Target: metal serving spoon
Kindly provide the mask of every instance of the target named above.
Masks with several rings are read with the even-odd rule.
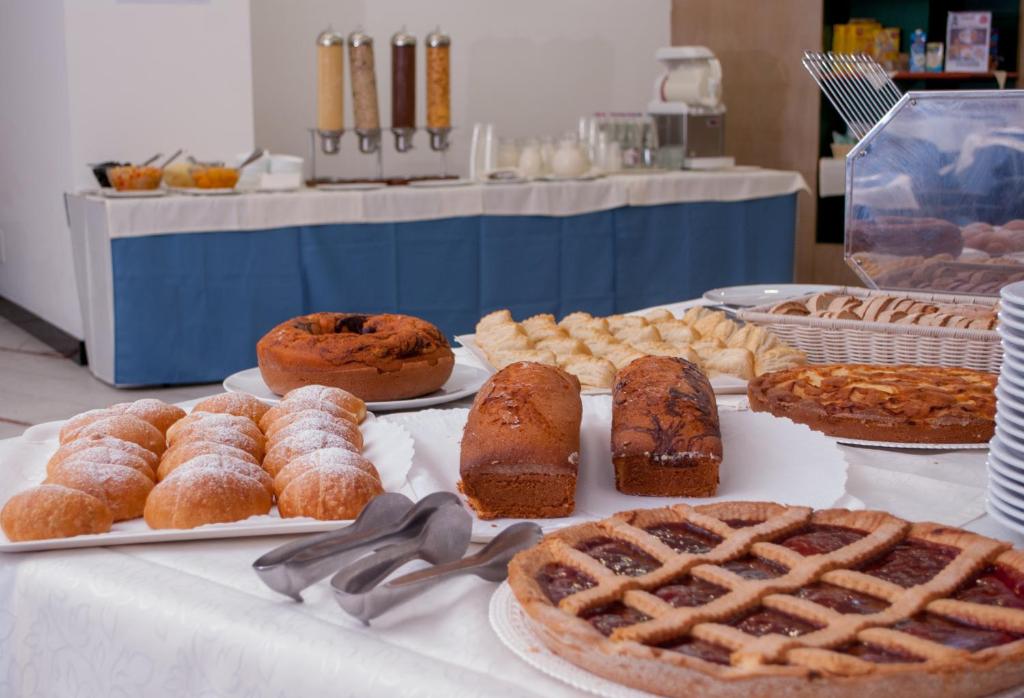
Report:
[[[268,587],[297,601],[302,602],[301,591],[335,572],[354,556],[370,548],[393,542],[407,540],[418,536],[432,515],[443,506],[454,504],[462,508],[458,497],[452,493],[438,492],[425,497],[415,504],[405,496],[397,493],[385,493],[371,500],[352,524],[341,529],[311,536],[279,546],[262,556],[252,564],[255,572]]]
[[[366,623],[390,609],[420,594],[446,579],[463,574],[473,574],[491,582],[501,582],[508,576],[508,565],[515,554],[536,544],[543,535],[541,528],[533,522],[520,522],[504,530],[478,552],[462,559],[446,562],[401,576],[383,584],[376,585],[399,566],[394,564],[395,558],[383,551],[358,561],[353,567],[338,573],[331,581],[337,602],[347,612]]]

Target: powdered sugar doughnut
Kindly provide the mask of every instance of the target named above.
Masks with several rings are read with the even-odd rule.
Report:
[[[77,434],[76,438],[86,437],[96,434],[113,437],[134,443],[159,455],[163,453],[166,448],[163,434],[151,424],[131,415],[121,414],[114,416],[102,418],[87,425]]]
[[[102,408],[87,411],[76,415],[67,420],[60,430],[59,435],[59,443],[63,444],[74,440],[85,427],[94,422],[105,418],[119,415],[119,412],[110,408]]]
[[[212,454],[203,454],[182,463],[172,472],[176,473],[189,468],[206,467],[217,467],[235,472],[258,481],[266,489],[269,494],[273,495],[274,491],[273,479],[258,465],[245,460],[226,455]]]
[[[356,452],[355,446],[343,438],[327,432],[315,430],[311,430],[298,433],[277,442],[268,452],[262,464],[264,469],[274,477],[287,465],[296,458],[316,450],[327,448],[340,448]]]
[[[328,464],[310,469],[293,479],[283,491],[278,500],[278,508],[282,517],[304,516],[322,520],[343,520],[356,518],[369,501],[383,492],[380,481],[362,469],[342,464]]]
[[[283,396],[283,402],[302,400],[317,402],[329,402],[356,416],[358,423],[365,418],[366,411],[365,402],[361,399],[341,388],[318,385],[308,385],[291,390]]]
[[[247,452],[259,465],[263,461],[265,450],[262,440],[257,441],[248,434],[242,432],[233,427],[197,423],[189,426],[187,430],[181,432],[178,440],[170,447],[175,449],[179,444],[194,441],[210,441],[230,446]]]
[[[168,475],[185,462],[202,455],[212,454],[232,457],[259,466],[259,461],[247,451],[231,445],[207,440],[187,440],[175,444],[166,451],[161,458],[156,475],[158,480],[162,480]]]
[[[153,481],[138,471],[128,467],[66,460],[54,466],[53,470],[48,476],[46,483],[57,484],[83,491],[99,499],[109,507],[114,521],[128,520],[142,516],[148,494],[153,488]]]
[[[114,404],[111,409],[135,416],[151,424],[165,435],[170,426],[187,415],[185,411],[177,406],[168,404],[160,400],[149,398],[127,403]]]
[[[273,480],[274,491],[279,497],[292,480],[309,470],[324,465],[343,465],[349,467],[354,467],[364,471],[380,481],[380,476],[375,466],[368,460],[359,454],[340,448],[325,448],[305,454],[294,459],[283,468]]]
[[[348,440],[357,450],[361,451],[364,444],[362,434],[359,427],[348,421],[334,417],[326,413],[309,410],[305,410],[297,414],[308,415],[303,418],[297,419],[286,425],[276,428],[284,420],[279,420],[274,424],[275,429],[267,435],[268,450],[278,442],[303,431],[318,430],[334,434]]]
[[[52,469],[65,463],[69,464],[82,462],[106,464],[128,467],[138,471],[152,481],[156,481],[156,476],[153,470],[143,458],[119,449],[102,446],[94,446],[90,448],[82,449],[72,454],[56,459],[56,453],[47,464],[47,475],[51,473]]]
[[[159,464],[160,457],[153,452],[134,443],[121,439],[100,434],[91,434],[87,436],[80,437],[61,446],[49,460],[58,462],[80,451],[100,446],[118,450],[142,458],[151,469],[155,472]]]
[[[272,505],[272,496],[259,481],[234,471],[217,466],[206,465],[189,468],[180,468],[158,484],[153,490],[146,503],[144,516],[147,524],[154,529],[180,528],[187,529],[206,524],[239,521],[255,515],[268,514]]]
[[[210,413],[226,413],[249,418],[257,423],[271,407],[248,393],[222,393],[202,400],[193,407],[193,413],[203,412]]]
[[[356,426],[353,420],[338,417],[326,411],[311,408],[290,412],[280,413],[267,428],[265,432],[268,443],[275,438],[278,432],[287,427],[299,421],[309,419],[329,421],[327,420],[341,421]]]
[[[261,419],[259,423],[261,429],[265,432],[269,431],[278,419],[285,415],[306,410],[315,410],[327,413],[335,417],[347,420],[357,425],[361,420],[355,414],[331,402],[301,398],[290,401],[283,401],[269,410]]]
[[[55,484],[43,484],[18,493],[9,499],[0,512],[0,525],[10,541],[21,541],[71,537],[79,535],[104,533],[110,530],[113,520],[109,507],[101,500],[85,492]]]
[[[167,442],[169,446],[173,446],[180,440],[188,438],[188,434],[195,433],[196,427],[228,427],[244,434],[256,441],[262,447],[264,443],[264,437],[262,432],[259,428],[251,419],[226,413],[193,412],[173,425],[167,432]]]

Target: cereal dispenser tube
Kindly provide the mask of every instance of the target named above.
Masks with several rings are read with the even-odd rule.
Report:
[[[351,33],[348,38],[350,70],[355,133],[357,134],[360,153],[368,154],[376,152],[380,149],[381,130],[374,58],[373,39],[360,30]]]
[[[402,29],[391,38],[392,74],[392,131],[395,137],[395,150],[401,153],[406,152],[412,148],[412,139],[416,129],[416,38]]]
[[[450,49],[451,41],[449,36],[442,34],[439,28],[428,34],[425,40],[426,48],[426,65],[427,129],[430,136],[430,146],[434,151],[448,151],[451,126],[450,77]]]
[[[317,37],[317,125],[316,130],[319,137],[321,150],[325,154],[332,155],[338,152],[341,138],[344,132],[344,37],[328,28]]]

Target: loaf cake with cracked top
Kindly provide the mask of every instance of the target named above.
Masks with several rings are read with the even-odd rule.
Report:
[[[576,377],[556,367],[519,361],[510,365],[493,375],[478,392],[468,417],[462,438],[459,487],[480,518],[546,518],[566,516],[573,512],[579,459],[582,410],[579,381]]]

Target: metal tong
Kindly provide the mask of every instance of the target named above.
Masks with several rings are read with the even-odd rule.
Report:
[[[476,554],[457,560],[469,543],[469,526],[464,527],[465,543],[460,536],[456,546],[461,551],[448,561],[442,560],[451,550],[448,546],[454,545],[452,538],[457,526],[455,519],[457,513],[469,523],[471,518],[465,511],[452,509],[447,512],[438,512],[430,521],[416,540],[391,546],[359,560],[336,574],[330,581],[337,602],[345,611],[368,625],[370,620],[432,587],[445,579],[462,574],[474,574],[489,581],[503,581],[507,576],[508,563],[516,553],[537,543],[542,536],[541,528],[533,522],[522,522],[507,528]],[[382,580],[408,561],[418,557],[439,564],[407,574],[382,584]]]
[[[451,493],[439,492],[425,497],[415,504],[405,496],[397,493],[385,493],[371,500],[352,524],[341,529],[320,534],[282,545],[262,556],[253,563],[254,570],[268,587],[297,601],[302,602],[301,591],[336,572],[355,556],[370,548],[379,549],[385,545],[414,539],[420,536],[429,521],[441,510],[454,508],[465,515],[465,544],[448,558],[435,560],[441,562],[460,557],[468,545],[470,521],[457,496]],[[451,514],[445,514],[444,520],[451,522]]]

